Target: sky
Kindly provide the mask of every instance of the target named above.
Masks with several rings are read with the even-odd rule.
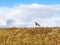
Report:
[[[35,27],[34,22],[38,22],[42,27],[60,27],[60,0],[0,0],[0,27]]]
[[[52,4],[50,5],[55,4],[60,4],[60,0],[0,0],[0,6],[10,6],[10,7],[15,5],[22,4],[30,4],[34,3],[43,4],[48,4],[46,5]]]

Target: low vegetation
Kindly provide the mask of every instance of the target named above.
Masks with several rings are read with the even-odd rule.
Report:
[[[60,28],[56,27],[52,28],[53,27],[47,28],[49,27],[45,28],[42,28],[44,27],[40,28],[36,27],[38,28],[0,28],[0,45],[60,45]]]

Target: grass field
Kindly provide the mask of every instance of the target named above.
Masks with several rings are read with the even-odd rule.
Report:
[[[60,45],[60,28],[56,27],[52,28],[53,27],[47,28],[42,28],[44,27],[40,28],[36,27],[38,28],[0,28],[0,45]]]

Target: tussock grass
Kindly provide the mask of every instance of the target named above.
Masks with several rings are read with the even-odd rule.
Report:
[[[50,27],[51,28],[46,27],[44,28],[42,27],[38,28],[40,27],[35,28],[37,27],[33,28],[17,28],[13,27],[15,28],[0,28],[0,45],[60,45],[60,28],[56,27],[52,27],[54,28]]]

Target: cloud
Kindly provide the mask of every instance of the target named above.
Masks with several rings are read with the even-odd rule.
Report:
[[[14,26],[19,27],[23,27],[27,26],[25,27],[31,26],[29,27],[33,26],[31,27],[35,26],[34,23],[36,21],[42,26],[48,26],[46,27],[53,26],[51,27],[55,26],[59,26],[60,28],[60,23],[59,25],[60,21],[60,5],[47,5],[32,3],[34,4],[24,4],[18,5],[11,7],[0,7],[0,27],[10,27]]]

